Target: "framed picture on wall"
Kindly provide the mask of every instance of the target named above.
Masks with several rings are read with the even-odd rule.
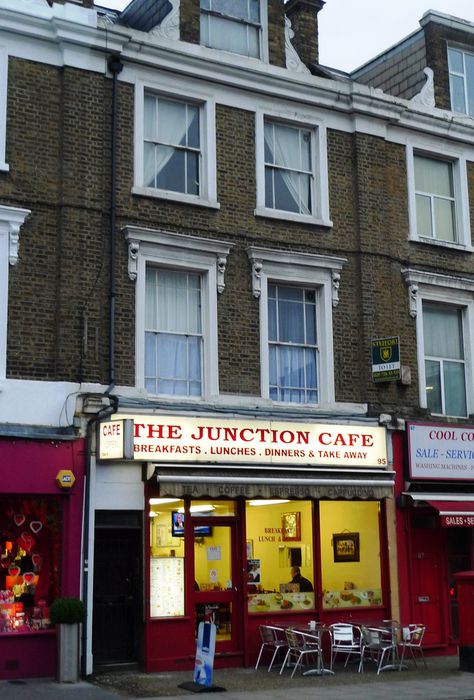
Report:
[[[300,512],[289,512],[287,513],[282,513],[281,519],[282,539],[284,541],[301,541],[301,535]]]
[[[343,532],[344,533],[333,534],[332,538],[333,542],[334,562],[356,562],[360,561],[360,554],[359,533]]]

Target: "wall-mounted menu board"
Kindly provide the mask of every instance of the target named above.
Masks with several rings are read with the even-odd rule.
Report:
[[[152,557],[150,560],[150,617],[171,617],[184,615],[184,558],[180,557],[162,558],[164,557]]]

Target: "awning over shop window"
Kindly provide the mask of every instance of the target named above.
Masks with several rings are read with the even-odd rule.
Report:
[[[427,505],[433,508],[439,513],[442,525],[447,527],[474,526],[474,493],[440,493],[406,492],[402,494],[405,505]]]
[[[440,501],[430,500],[426,502],[432,507],[437,510],[441,518],[442,525],[454,527],[459,526],[474,526],[474,500],[470,501]]]
[[[189,496],[193,498],[209,497],[280,498],[301,499],[308,498],[377,500],[394,495],[394,473],[390,471],[370,470],[340,470],[332,472],[328,470],[276,470],[228,468],[200,469],[181,467],[168,468],[161,465],[156,465],[151,478],[159,483],[161,496]]]

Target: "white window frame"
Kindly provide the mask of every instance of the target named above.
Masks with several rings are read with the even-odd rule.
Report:
[[[467,176],[467,158],[463,151],[435,143],[431,140],[420,140],[408,143],[406,148],[407,162],[408,207],[409,223],[409,240],[431,245],[472,251],[471,230],[469,212],[469,202]],[[430,159],[450,162],[452,166],[453,186],[454,190],[455,222],[457,237],[457,241],[452,242],[428,237],[420,236],[417,231],[415,173],[414,159],[417,155]]]
[[[7,352],[8,297],[9,277],[9,267],[17,264],[18,260],[18,253],[20,229],[31,212],[29,210],[0,205],[0,380],[4,380],[6,376]]]
[[[193,91],[179,94],[173,86],[138,80],[135,89],[134,168],[134,184],[132,190],[134,194],[218,209],[216,171],[215,98],[209,94]],[[144,186],[143,181],[144,157],[144,101],[145,93],[153,93],[164,98],[189,103],[193,103],[200,108],[200,135],[201,165],[200,170],[201,178],[199,195],[188,194]]]
[[[275,404],[302,408],[306,405],[320,408],[332,406],[335,400],[332,309],[337,305],[341,269],[347,259],[328,256],[323,256],[306,253],[287,253],[282,251],[252,246],[246,249],[252,266],[252,283],[253,293],[260,301],[260,347],[261,369],[261,396]],[[268,294],[268,282],[279,284],[291,284],[313,288],[316,293],[317,332],[319,349],[318,385],[319,404],[307,404],[291,402],[274,402],[270,399],[269,384]]]
[[[145,353],[145,288],[146,266],[151,265],[167,269],[196,272],[201,275],[202,283],[201,291],[203,348],[202,361],[202,394],[198,397],[191,397],[163,395],[159,397],[172,401],[188,401],[192,403],[214,399],[219,394],[218,375],[217,315],[217,294],[224,290],[224,276],[227,257],[232,245],[226,242],[201,238],[158,230],[144,229],[128,225],[124,231],[129,249],[128,271],[130,279],[136,281],[135,316],[135,365],[136,385],[139,390],[145,391],[144,367]]]
[[[257,191],[257,203],[254,215],[265,217],[323,226],[332,227],[329,215],[329,196],[327,158],[327,135],[325,125],[320,121],[303,115],[282,113],[258,108],[256,112],[256,169]],[[313,171],[312,188],[312,199],[314,210],[310,215],[303,214],[265,207],[265,186],[264,128],[265,119],[285,125],[311,130],[312,140],[312,166]]]
[[[269,63],[268,38],[268,0],[260,0],[260,30],[259,34],[260,50],[260,54],[258,58],[246,56],[242,54],[226,51],[226,54],[232,53],[233,56],[239,57],[245,60],[259,60]],[[223,49],[216,49],[212,47],[208,47],[203,44],[201,45],[205,48],[214,51],[223,51]],[[200,13],[201,15],[201,8]]]
[[[453,45],[448,45],[448,58],[447,56],[448,64],[449,85],[450,93],[450,103],[452,111],[456,111],[453,108],[453,93],[451,76],[460,77],[463,79],[464,89],[464,111],[456,113],[463,114],[467,116],[474,117],[474,114],[469,113],[467,101],[467,88],[468,78],[466,73],[465,58],[466,54],[470,54],[474,59],[474,51]],[[454,71],[449,68],[449,50],[457,51],[463,55],[463,72],[461,73]],[[474,73],[471,78],[474,82]]]
[[[474,347],[474,281],[466,278],[451,276],[405,268],[402,273],[409,290],[409,307],[410,315],[416,319],[417,353],[419,384],[419,400],[421,408],[427,408],[424,336],[423,327],[423,302],[431,302],[462,309],[466,395],[467,416],[474,412],[474,367],[471,356],[471,352]]]
[[[6,135],[7,113],[7,98],[8,76],[8,55],[6,47],[0,46],[0,172],[2,171],[9,172],[9,166],[6,162]]]

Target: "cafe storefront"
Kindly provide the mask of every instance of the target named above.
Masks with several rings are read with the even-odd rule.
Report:
[[[143,549],[144,623],[135,647],[142,650],[139,659],[147,672],[193,667],[196,629],[200,620],[213,620],[217,626],[216,667],[254,664],[259,646],[258,626],[265,622],[304,623],[317,618],[331,623],[343,619],[386,618],[391,616],[393,592],[388,559],[387,499],[393,503],[394,478],[385,429],[375,425],[300,423],[221,417],[116,415],[104,430],[110,434],[115,419],[133,420],[133,465],[140,466],[143,485]],[[105,476],[109,468],[125,470],[127,462],[113,466],[113,461],[104,460],[96,464],[99,501],[102,481],[113,494],[113,482]],[[96,512],[96,536],[105,518],[119,520],[112,513]]]
[[[474,426],[427,423],[408,423],[407,428],[407,462],[396,478],[397,508],[397,543],[399,559],[401,615],[402,619],[426,624],[424,643],[427,647],[444,648],[448,652],[457,653],[459,626],[457,590],[454,575],[458,572],[474,569]]]

